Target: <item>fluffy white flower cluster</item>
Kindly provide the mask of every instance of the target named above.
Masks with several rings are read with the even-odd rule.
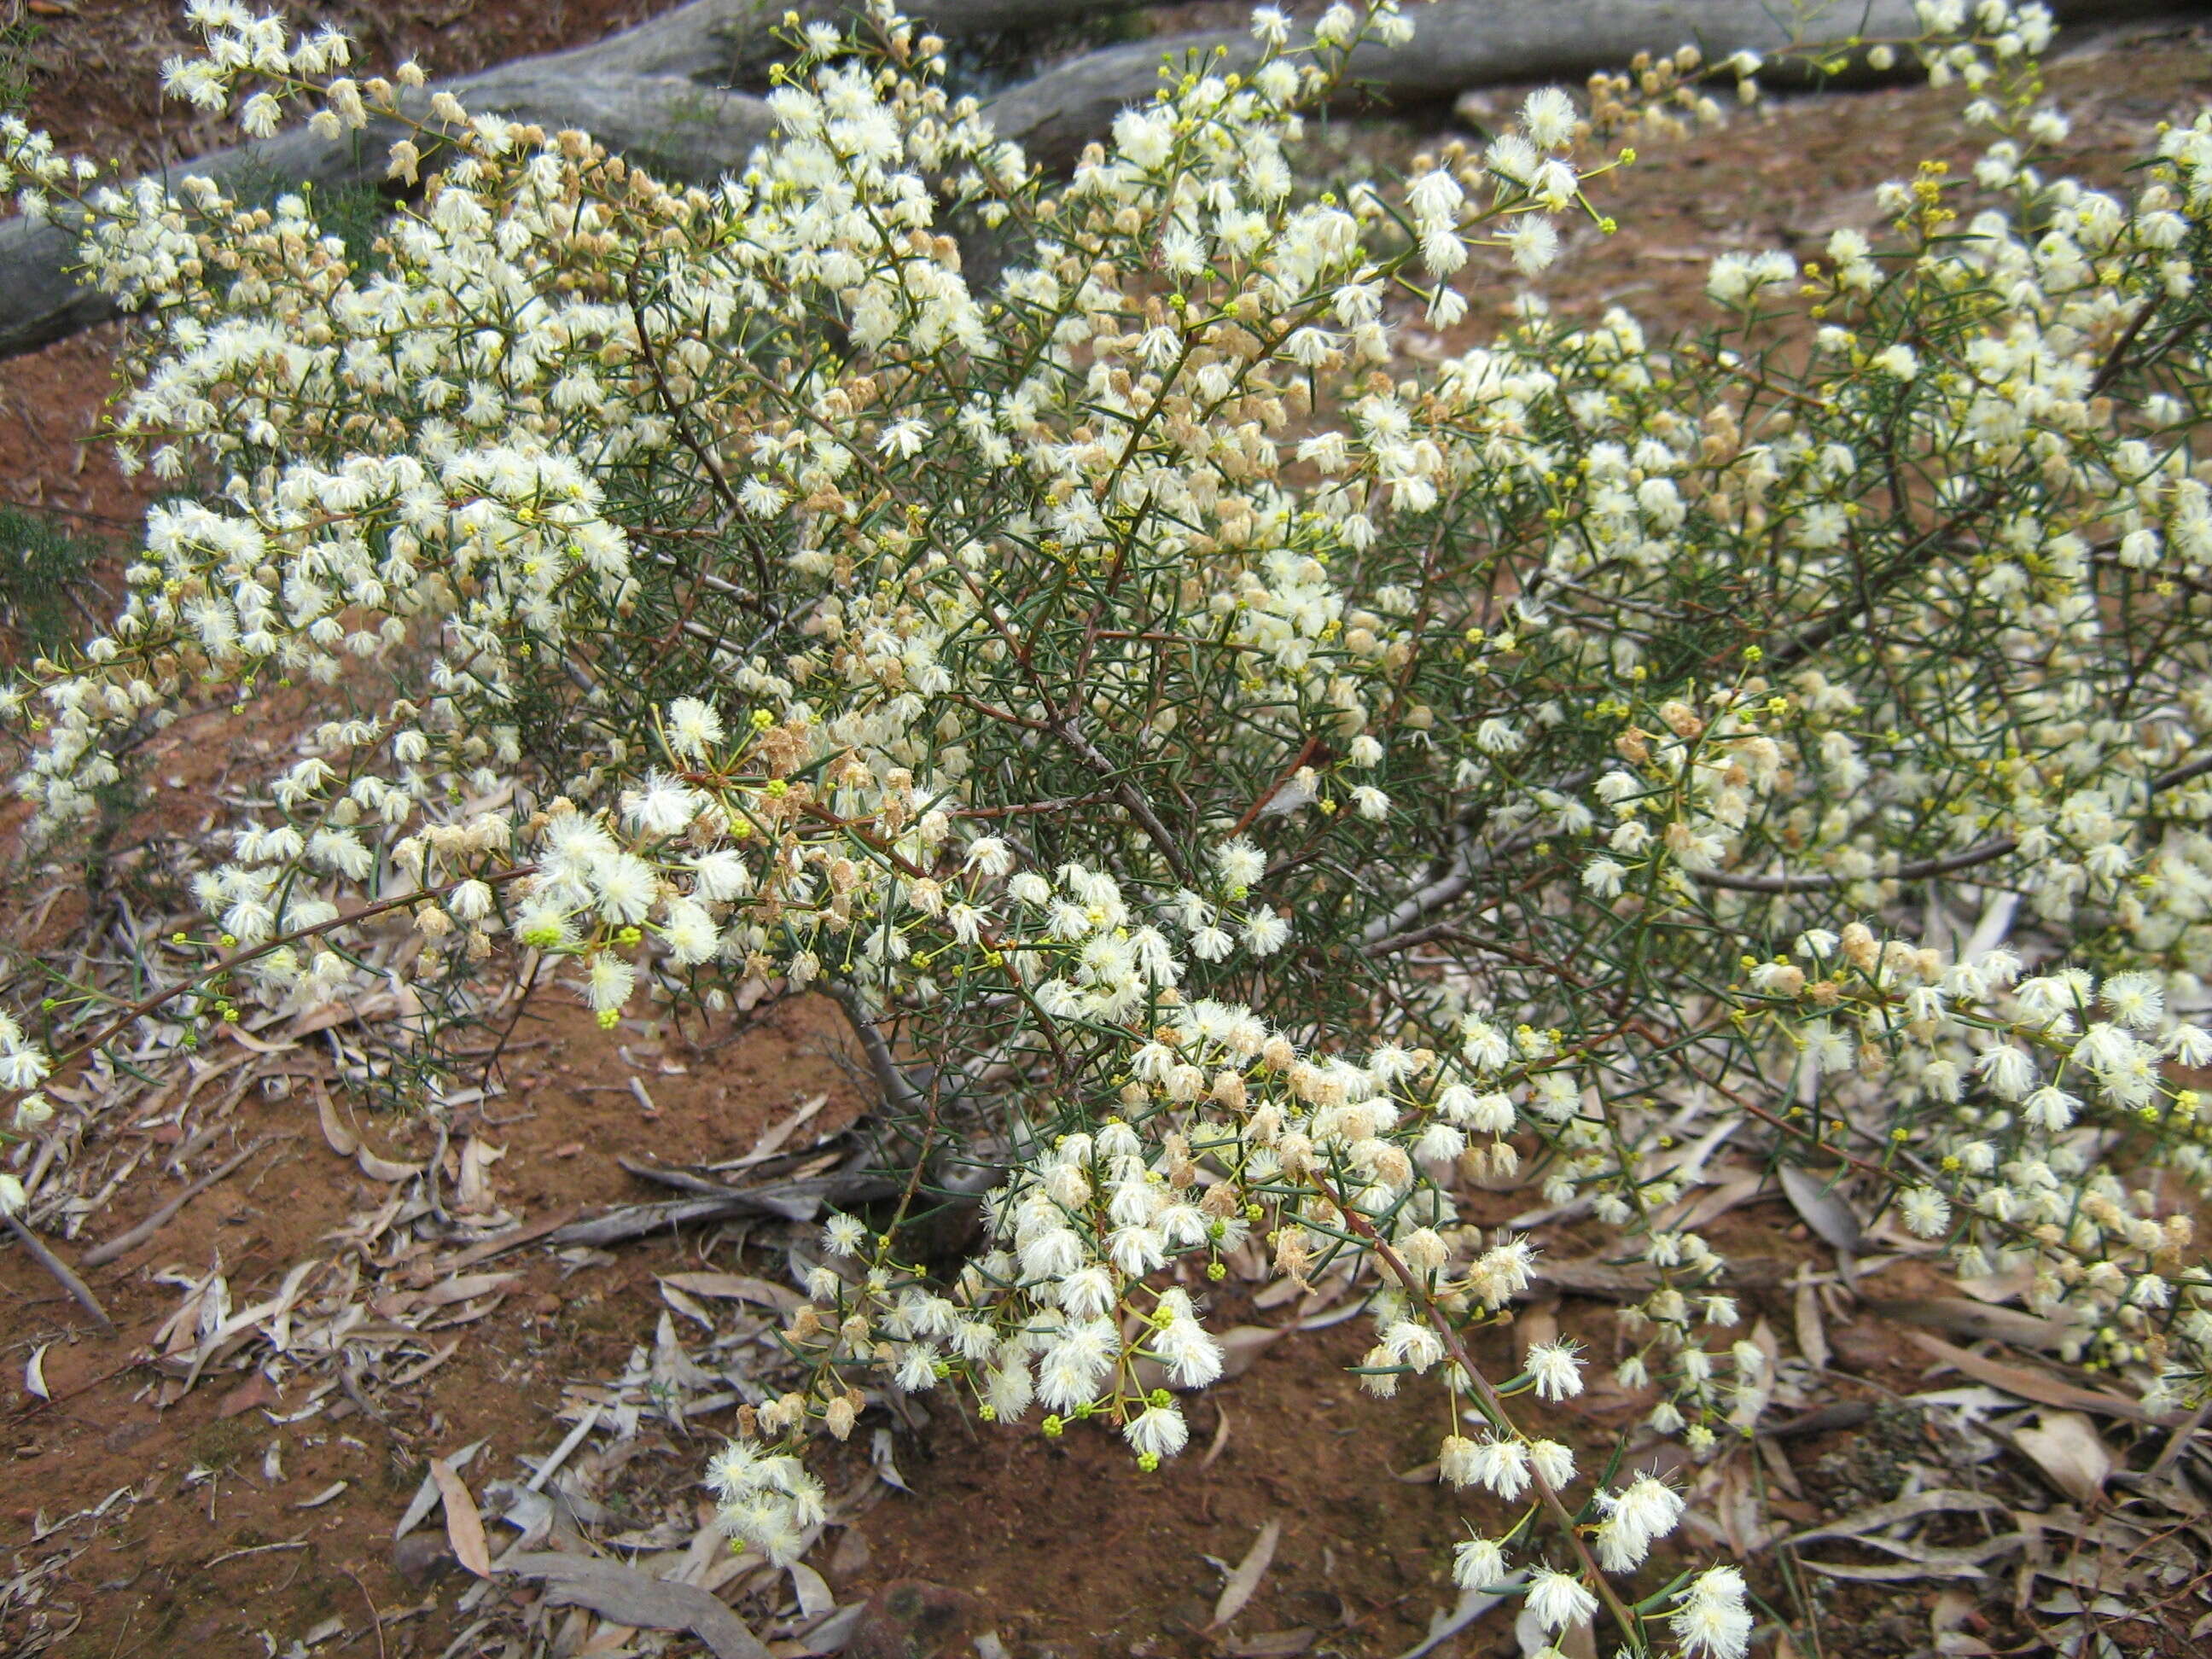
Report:
[[[2201,1186],[2210,1174],[2197,1092],[2176,1080],[2212,1061],[2212,1031],[2170,1011],[2165,977],[2134,969],[2098,978],[2078,967],[2029,975],[2014,951],[1997,949],[1943,967],[1926,953],[1853,923],[1840,933],[1814,929],[1799,939],[1792,957],[1762,964],[1750,975],[1759,1017],[1795,1025],[1807,1066],[1904,1093],[1909,1109],[1925,1115],[1930,1131],[1907,1159],[1915,1176],[1897,1192],[1899,1218],[1913,1235],[1949,1242],[1962,1273],[1977,1278],[2002,1267],[2030,1269],[2029,1306],[2062,1325],[2061,1352],[2142,1375],[2145,1400],[2167,1407],[2202,1375],[2212,1328],[2212,1287],[2188,1258],[2196,1230],[2188,1212],[2168,1211],[2100,1157],[2105,1124],[2135,1123],[2168,1130],[2167,1166]]]

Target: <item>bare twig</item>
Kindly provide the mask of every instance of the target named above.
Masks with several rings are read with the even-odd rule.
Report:
[[[434,901],[471,878],[457,878],[453,882],[417,890],[371,904],[319,923],[294,930],[216,960],[177,983],[148,995],[122,1010],[95,1033],[52,1060],[51,1069],[57,1073],[73,1061],[100,1048],[145,1015],[190,991],[210,977],[258,959],[288,945],[335,931],[392,911]],[[537,865],[531,863],[481,878],[489,885],[498,885],[536,872]],[[18,1089],[16,1096],[29,1092]]]
[[[1296,757],[1285,765],[1275,779],[1255,800],[1231,830],[1231,836],[1243,834],[1296,775],[1300,769],[1310,763],[1322,745],[1317,735],[1308,738]]]
[[[240,1168],[257,1152],[267,1146],[276,1137],[260,1137],[177,1195],[136,1225],[86,1252],[82,1261],[88,1267],[99,1267],[121,1257],[150,1238],[191,1200]]]
[[[233,1559],[264,1553],[307,1548],[307,1540],[303,1539],[284,1540],[238,1548],[220,1554],[202,1564],[201,1571],[204,1571]]]
[[[1955,854],[1903,865],[1891,872],[1877,872],[1865,878],[1848,877],[1832,872],[1771,876],[1741,875],[1720,871],[1689,872],[1692,879],[1705,886],[1761,893],[1781,894],[1833,889],[1859,879],[1911,881],[1949,873],[1995,860],[2017,850],[2017,838],[2003,836]]]
[[[88,1312],[109,1336],[114,1334],[116,1327],[90,1287],[11,1212],[3,1217],[9,1229],[33,1258],[68,1291],[71,1297]],[[98,1265],[87,1257],[88,1265]]]
[[[1535,843],[1535,836],[1523,833],[1487,850],[1478,844],[1476,826],[1466,825],[1458,833],[1444,872],[1409,894],[1389,913],[1370,923],[1362,933],[1358,946],[1364,954],[1376,957],[1402,947],[1401,933],[1415,921],[1456,901],[1469,890],[1480,872]],[[1560,793],[1569,793],[1584,786],[1587,774],[1560,785]]]
[[[602,1245],[647,1236],[696,1221],[721,1219],[738,1215],[775,1215],[787,1220],[811,1221],[825,1203],[844,1205],[873,1201],[894,1196],[900,1189],[896,1182],[862,1171],[848,1171],[754,1188],[734,1188],[669,1201],[622,1206],[599,1215],[573,1220],[546,1235],[549,1243]]]
[[[1071,720],[1054,724],[1051,729],[1079,760],[1110,785],[1119,800],[1144,829],[1158,851],[1181,883],[1190,886],[1195,879],[1176,839],[1170,835],[1143,792],[1080,732]]]
[[[1986,509],[1997,496],[1996,486],[1988,485],[1960,506],[1941,524],[1924,533],[1878,569],[1861,578],[1851,598],[1781,641],[1764,647],[1763,669],[1768,675],[1778,674],[1821,648],[1856,623],[1882,598],[1939,555],[1953,533]]]
[[[1695,882],[1710,887],[1771,894],[1832,890],[1863,878],[1846,877],[1833,872],[1760,876],[1714,871],[1688,872]],[[1947,874],[2003,858],[2018,849],[2017,838],[2004,836],[1951,854],[1903,864],[1893,871],[1875,872],[1863,879],[1911,881]],[[2212,772],[2212,755],[2174,767],[2152,778],[2147,790],[2154,795]]]
[[[2091,383],[2086,396],[2094,398],[2104,392],[2126,368],[2126,356],[2164,297],[2161,294],[2154,294],[2146,299],[2124,332],[2111,349]]]
[[[885,1097],[885,1103],[905,1112],[925,1112],[927,1104],[921,1092],[900,1066],[877,1025],[866,1014],[855,989],[842,981],[831,981],[828,987],[869,1062],[870,1068]]]
[[[1411,1301],[1420,1308],[1475,1394],[1491,1423],[1509,1429],[1512,1422],[1503,1399],[1467,1350],[1457,1328],[1428,1290],[1421,1276],[1414,1273],[1361,1212],[1325,1178],[1316,1177],[1315,1184],[1335,1207],[1350,1230],[1366,1243]],[[1642,1624],[1607,1580],[1577,1527],[1576,1517],[1534,1459],[1528,1466],[1539,1500],[1577,1557],[1583,1575],[1633,1650],[1643,1644]]]
[[[697,438],[668,384],[659,356],[654,349],[639,286],[643,269],[634,265],[626,282],[626,294],[641,351],[665,414],[680,439],[701,463],[728,511],[728,522],[733,522],[743,511],[741,501],[713,454]],[[743,536],[753,563],[757,598],[754,609],[767,611],[772,583],[764,554],[757,538],[749,534]]]
[[[377,1650],[380,1659],[386,1659],[387,1650],[382,1631],[382,1620],[380,1612],[363,1582],[350,1567],[342,1566],[341,1570],[356,1584],[370,1613],[372,1627],[375,1634]]]

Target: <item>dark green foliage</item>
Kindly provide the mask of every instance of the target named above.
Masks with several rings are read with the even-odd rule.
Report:
[[[994,31],[967,35],[948,43],[945,82],[949,91],[985,98],[1032,78],[1065,59],[1090,52],[1146,38],[1150,31],[1142,9],[1110,8],[1071,9],[1073,15],[1030,28]]]
[[[84,618],[76,607],[89,595],[92,566],[102,550],[99,543],[70,534],[52,520],[15,507],[0,507],[0,653],[22,660],[46,653],[82,635]]]
[[[23,21],[19,3],[9,3],[0,6],[0,112],[20,112],[27,100],[30,76],[27,50],[42,32],[38,25]]]
[[[225,179],[227,190],[240,210],[271,206],[285,194],[297,194],[306,202],[309,214],[324,235],[339,237],[355,271],[364,275],[379,265],[373,246],[393,210],[394,198],[375,182],[353,181],[328,185],[300,183],[276,171],[248,164]]]

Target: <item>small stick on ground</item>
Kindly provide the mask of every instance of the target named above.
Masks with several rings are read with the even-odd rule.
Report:
[[[82,1259],[84,1266],[94,1268],[121,1257],[150,1238],[193,1199],[234,1171],[270,1142],[267,1137],[258,1139],[156,1210],[143,1221],[86,1252]]]
[[[342,1571],[355,1583],[361,1592],[371,1614],[372,1628],[374,1632],[379,1659],[386,1659],[386,1648],[381,1628],[381,1615],[366,1585],[350,1567],[341,1567]]]
[[[88,1285],[12,1212],[4,1217],[8,1228],[30,1255],[110,1336],[115,1334],[116,1326]]]
[[[201,1571],[207,1571],[233,1559],[275,1552],[304,1549],[308,1547],[304,1538],[258,1545],[234,1549],[212,1558],[202,1565]]]

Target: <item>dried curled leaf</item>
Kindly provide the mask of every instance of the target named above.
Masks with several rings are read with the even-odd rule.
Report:
[[[2114,1467],[2114,1461],[2089,1417],[2076,1412],[2054,1410],[2038,1413],[2038,1425],[2014,1430],[2012,1440],[2065,1495],[2086,1505],[2101,1500],[2106,1483]]]
[[[431,1459],[428,1469],[443,1500],[447,1536],[458,1560],[477,1577],[489,1577],[491,1566],[481,1516],[463,1480],[442,1459]]]
[[[396,1162],[381,1158],[363,1146],[356,1152],[356,1164],[362,1173],[370,1179],[382,1182],[395,1182],[413,1178],[423,1173],[424,1164]]]
[[[1863,1231],[1856,1213],[1832,1182],[1794,1165],[1784,1164],[1778,1169],[1778,1180],[1791,1205],[1812,1231],[1839,1253],[1854,1256],[1860,1252]]]
[[[520,1577],[545,1581],[547,1599],[556,1605],[583,1606],[619,1624],[659,1630],[690,1630],[720,1659],[769,1659],[769,1650],[726,1604],[696,1586],[657,1579],[642,1571],[611,1562],[553,1553],[529,1553],[511,1558],[502,1568]]]
[[[320,1127],[327,1145],[341,1158],[353,1158],[360,1152],[359,1136],[343,1122],[327,1089],[320,1079],[315,1079],[313,1083]]]

